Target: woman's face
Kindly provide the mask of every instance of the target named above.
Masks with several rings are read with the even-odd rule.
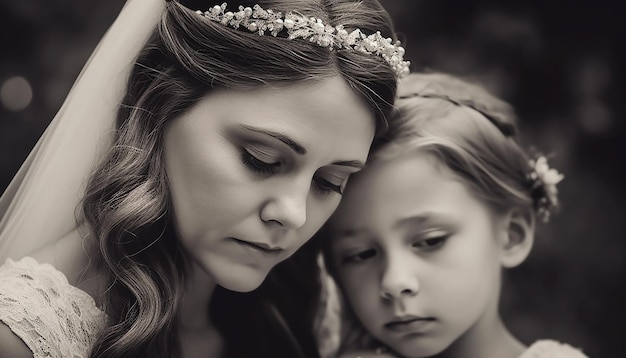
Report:
[[[197,267],[223,287],[236,291],[251,291],[260,285],[271,268],[291,255],[313,235],[337,207],[349,175],[360,170],[366,159],[375,131],[374,116],[341,78],[333,78],[322,81],[313,81],[277,88],[262,88],[245,91],[226,90],[213,92],[180,117],[172,121],[165,130],[165,161],[176,229],[182,244]]]
[[[436,159],[424,154],[414,154],[374,164],[352,180],[338,209],[329,222],[330,248],[332,264],[340,284],[354,312],[367,330],[380,341],[405,357],[427,357],[436,355],[452,346],[463,347],[464,338],[489,333],[496,316],[501,265],[499,244],[506,233],[506,222],[497,217],[446,169],[435,163]]]

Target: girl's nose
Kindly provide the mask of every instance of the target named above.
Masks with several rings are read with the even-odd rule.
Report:
[[[416,273],[412,272],[411,265],[402,258],[403,255],[396,255],[388,258],[387,266],[382,278],[380,296],[385,299],[398,299],[417,295],[420,288],[419,280]]]

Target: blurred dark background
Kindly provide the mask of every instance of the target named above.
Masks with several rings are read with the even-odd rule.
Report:
[[[593,358],[623,356],[621,323],[626,322],[626,312],[622,307],[626,299],[625,273],[626,237],[626,161],[622,157],[626,144],[625,96],[624,27],[619,2],[599,1],[470,1],[382,0],[393,18],[414,70],[437,70],[473,78],[514,105],[520,117],[524,141],[552,155],[551,164],[566,175],[560,186],[561,212],[547,225],[539,225],[535,247],[528,261],[510,273],[503,297],[503,314],[511,329],[526,343],[542,338],[554,338],[581,347]],[[0,0],[0,191],[5,188],[61,104],[88,56],[123,5],[123,0]]]

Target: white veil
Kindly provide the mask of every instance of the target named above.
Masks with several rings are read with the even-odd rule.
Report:
[[[81,197],[85,181],[95,164],[110,146],[117,110],[125,90],[126,81],[135,58],[157,23],[165,6],[165,0],[127,0],[126,4],[93,53],[80,74],[61,108],[0,198],[0,265],[8,257],[18,259],[41,247],[62,237],[75,228],[75,209]]]

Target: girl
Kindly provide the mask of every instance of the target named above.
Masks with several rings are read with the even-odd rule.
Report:
[[[366,355],[363,349],[375,356],[381,345],[392,354],[404,357],[491,358],[585,357],[581,352],[567,345],[549,340],[541,340],[527,347],[510,333],[499,315],[498,306],[503,268],[515,267],[525,260],[532,247],[536,218],[546,222],[550,213],[557,206],[556,185],[563,176],[548,167],[545,156],[527,156],[516,140],[514,117],[510,107],[481,88],[443,74],[413,74],[401,82],[398,106],[399,125],[391,135],[392,141],[377,153],[364,171],[351,179],[341,204],[325,228],[326,260],[348,304],[354,327],[347,326],[342,351],[349,357]]]
[[[172,0],[130,0],[91,58],[64,105],[0,201],[0,257],[10,257],[0,271],[0,356],[23,357],[279,357],[318,356],[312,326],[317,285],[312,275],[295,286],[292,267],[314,268],[315,262],[306,253],[277,271],[259,288],[271,268],[289,257],[310,238],[337,206],[347,178],[363,166],[375,136],[384,129],[395,96],[396,78],[409,71],[387,15],[377,1],[265,1],[218,5],[197,11]]]

